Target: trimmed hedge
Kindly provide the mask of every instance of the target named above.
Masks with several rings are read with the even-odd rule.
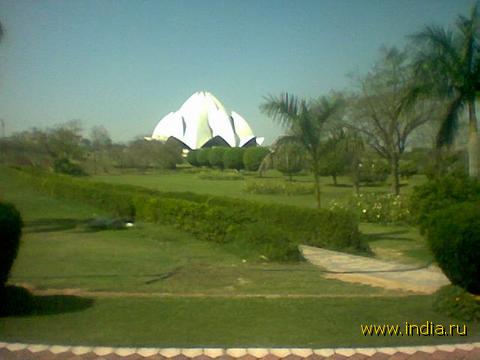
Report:
[[[18,251],[23,223],[20,214],[12,204],[0,202],[0,233],[1,237],[0,242],[0,288],[3,288],[8,279],[9,272],[17,255]]]
[[[427,239],[431,249],[439,265],[447,277],[451,280],[452,284],[457,285],[472,293],[480,294],[480,202],[466,202],[439,210],[432,215],[427,226]]]
[[[245,169],[252,171],[258,171],[259,167],[263,160],[270,152],[269,148],[263,147],[252,147],[246,149],[243,156],[243,161]]]
[[[208,157],[209,165],[214,168],[218,168],[223,169],[224,165],[223,158],[226,148],[224,147],[215,147],[210,149],[208,153]]]
[[[434,212],[440,209],[444,209],[452,205],[463,202],[480,201],[480,181],[468,177],[446,176],[428,182],[423,185],[415,187],[410,199],[411,208],[410,210],[414,221],[423,228],[428,225],[429,219]]]
[[[344,210],[332,211],[324,209],[319,210],[276,204],[266,204],[237,199],[184,192],[162,192],[129,185],[117,185],[94,182],[87,179],[74,178],[61,175],[12,170],[17,178],[27,184],[52,195],[77,200],[91,204],[121,216],[133,217],[139,220],[173,225],[191,233],[201,239],[223,243],[232,238],[232,232],[243,231],[244,225],[257,223],[261,226],[266,223],[293,235],[290,240],[296,245],[299,243],[339,250],[345,250],[355,252],[368,250],[368,246],[362,242],[355,217],[352,213]]]
[[[229,169],[233,169],[240,170],[244,168],[243,157],[245,150],[244,148],[239,148],[233,147],[235,148],[227,148],[225,151],[223,156],[224,168]]]

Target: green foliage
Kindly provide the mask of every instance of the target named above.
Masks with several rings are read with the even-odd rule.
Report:
[[[223,160],[224,164],[224,168],[229,169],[233,169],[240,170],[244,168],[243,157],[245,150],[246,149],[240,148],[227,148],[224,154]]]
[[[275,169],[276,169],[286,175],[291,179],[293,175],[298,173],[302,171],[305,165],[305,152],[303,148],[299,145],[295,143],[285,143],[279,146],[278,146],[274,153],[274,160],[273,160]]]
[[[263,160],[270,152],[269,148],[263,147],[252,147],[246,149],[243,156],[243,161],[245,168],[250,171],[258,171],[261,164]]]
[[[330,151],[325,155],[321,158],[320,165],[320,174],[323,176],[332,176],[335,185],[337,185],[337,176],[343,175],[346,171],[349,165],[348,153],[343,153],[336,151]]]
[[[480,294],[480,207],[480,201],[475,202],[467,202],[450,206],[446,208],[441,208],[431,215],[427,228],[427,240],[436,260],[443,271],[453,284],[459,286],[472,293]]]
[[[205,171],[197,175],[198,179],[207,180],[243,180],[244,178],[242,175],[236,172],[230,172],[224,171],[220,172],[212,171]]]
[[[332,211],[323,209],[317,210],[277,204],[265,204],[225,197],[188,193],[161,192],[134,186],[100,183],[40,172],[12,171],[18,181],[22,181],[52,195],[81,201],[106,210],[116,215],[146,221],[172,225],[191,233],[201,239],[222,243],[226,242],[226,235],[248,223],[268,224],[295,235],[293,239],[301,239],[302,244],[306,244],[340,250],[365,251],[366,247],[360,236],[357,222],[353,214],[345,210]]]
[[[274,194],[297,195],[303,195],[310,194],[314,193],[314,189],[313,185],[309,184],[298,183],[290,182],[282,182],[284,183],[265,181],[250,181],[245,184],[245,190],[247,193],[258,194]]]
[[[329,204],[329,209],[343,209],[353,211],[359,218],[361,222],[378,223],[408,223],[411,219],[410,209],[406,200],[403,196],[389,193],[375,193],[371,192],[359,194],[358,196],[354,196],[345,202],[333,201]]]
[[[411,160],[401,160],[399,163],[399,170],[400,176],[407,179],[414,175],[418,174],[418,168],[416,162]]]
[[[20,214],[16,208],[12,204],[0,202],[0,259],[0,288],[4,287],[9,275],[10,270],[17,255],[20,242],[21,232],[23,224]]]
[[[60,158],[62,159],[56,159],[54,162],[54,171],[57,173],[75,176],[84,176],[88,175],[86,173],[81,166],[78,165],[71,162],[69,159],[65,158]]]
[[[295,261],[300,261],[302,257],[299,251],[298,247],[292,239],[292,235],[282,230],[275,226],[256,222],[240,226],[227,235],[227,241],[235,243],[238,251],[238,246],[244,247],[243,252],[248,252],[248,250],[254,249],[256,254],[259,254],[261,259],[268,261],[286,262]]]
[[[187,155],[186,159],[189,164],[195,167],[199,167],[200,165],[197,159],[197,156],[199,152],[199,150],[190,150]]]
[[[211,150],[211,148],[201,148],[203,149],[198,149],[197,152],[196,159],[199,166],[204,166],[209,167],[210,165],[209,158],[209,154]]]
[[[387,162],[382,160],[362,160],[358,165],[358,174],[360,183],[372,184],[376,184],[385,182],[389,174],[390,170]]]
[[[480,181],[467,177],[448,175],[450,176],[440,177],[430,181],[423,185],[415,187],[410,199],[411,209],[410,208],[414,221],[424,227],[427,225],[430,215],[437,210],[446,208],[457,203],[469,201],[480,201]]]
[[[224,147],[214,147],[209,150],[208,155],[208,161],[210,166],[214,168],[218,168],[223,169],[224,165],[223,159],[224,153],[227,149]]]
[[[435,294],[433,300],[433,309],[439,313],[464,321],[480,321],[480,301],[460,287],[453,285],[447,285],[438,290]]]

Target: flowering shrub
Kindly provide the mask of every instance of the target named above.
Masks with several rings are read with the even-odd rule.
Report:
[[[311,194],[314,192],[314,188],[312,184],[307,184],[287,182],[274,182],[256,181],[254,182],[247,182],[244,189],[246,192],[256,194],[273,194],[296,195],[302,195]]]
[[[406,199],[399,195],[398,196],[390,193],[375,193],[363,193],[357,196],[351,198],[345,202],[332,201],[329,207],[331,210],[340,209],[351,210],[359,216],[360,221],[375,223],[402,223],[410,221],[410,211]]]

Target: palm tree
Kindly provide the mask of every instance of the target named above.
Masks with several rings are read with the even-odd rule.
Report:
[[[441,119],[441,125],[436,140],[437,148],[452,144],[458,125],[459,117],[464,109],[468,108],[469,122],[468,148],[469,168],[469,176],[474,177],[479,177],[479,145],[475,102],[477,92],[480,88],[480,45],[479,40],[480,20],[477,3],[472,7],[469,17],[459,16],[456,25],[456,31],[454,32],[435,26],[428,26],[421,31],[411,36],[415,45],[421,45],[416,54],[415,63],[418,77],[421,84],[419,93],[427,93],[431,96],[447,99],[447,109]]]
[[[339,106],[339,101],[330,100],[323,96],[319,101],[309,103],[305,100],[297,98],[296,96],[286,93],[278,97],[270,96],[266,98],[266,102],[261,105],[261,110],[280,124],[287,129],[287,135],[283,137],[282,141],[289,141],[297,143],[304,149],[311,159],[312,167],[315,183],[315,192],[317,207],[320,208],[321,202],[320,175],[321,138],[323,125],[334,115]]]

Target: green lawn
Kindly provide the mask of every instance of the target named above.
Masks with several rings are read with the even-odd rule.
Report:
[[[170,298],[152,298],[123,296],[84,298],[63,295],[36,297],[40,306],[35,315],[0,318],[0,340],[14,341],[142,346],[352,346],[361,345],[477,341],[480,337],[478,325],[470,324],[468,338],[438,338],[404,337],[400,338],[366,337],[360,334],[360,323],[395,323],[432,321],[446,323],[456,322],[431,311],[431,296],[408,296],[404,293],[324,279],[320,270],[306,263],[292,264],[263,263],[257,259],[242,259],[223,246],[197,240],[191,236],[169,227],[142,223],[129,230],[89,231],[85,224],[92,218],[107,215],[94,208],[70,201],[54,199],[26,188],[20,188],[6,173],[0,173],[0,198],[13,202],[20,210],[26,224],[19,254],[11,275],[11,283],[27,283],[38,288],[77,288],[86,290],[137,293],[169,293],[184,296]],[[407,262],[429,259],[422,237],[412,228],[371,226],[362,225],[369,238],[370,245],[384,258],[398,259]],[[242,294],[279,295],[279,298],[233,298]],[[183,297],[200,293],[225,296],[221,298],[197,297]],[[173,185],[175,176],[169,175]],[[292,300],[288,295],[299,296]],[[307,298],[312,294],[319,298]]]
[[[405,322],[423,324],[427,321],[432,321],[436,324],[458,324],[447,317],[432,312],[430,296],[413,296],[406,298],[368,298],[298,299],[200,299],[194,298],[164,299],[124,298],[96,298],[92,304],[70,297],[55,300],[61,304],[57,313],[39,314],[35,316],[13,317],[0,319],[0,338],[4,341],[18,341],[44,343],[136,346],[181,347],[327,347],[331,346],[346,347],[385,345],[395,345],[470,342],[479,341],[480,335],[478,324],[468,324],[468,337],[453,336],[447,337],[404,337],[365,336],[360,333],[360,324],[398,324],[403,327]]]
[[[297,195],[293,196],[281,195],[269,195],[249,194],[244,191],[245,183],[249,181],[269,181],[274,182],[285,181],[283,176],[278,171],[269,171],[264,178],[258,178],[256,173],[244,173],[244,180],[207,180],[201,179],[194,173],[182,170],[159,173],[153,173],[146,175],[138,174],[104,175],[93,176],[91,180],[120,184],[127,184],[140,186],[163,191],[186,191],[245,199],[264,202],[278,202],[284,204],[300,206],[316,207],[314,195]],[[339,177],[339,186],[333,186],[331,177],[322,177],[322,204],[327,205],[334,200],[338,201],[354,193],[348,177]],[[424,181],[424,176],[415,176],[408,180],[402,181],[402,192],[409,193],[414,186]],[[389,192],[388,186],[370,186],[362,187],[362,191],[371,192]],[[313,180],[310,175],[294,176],[294,181],[313,184]]]

